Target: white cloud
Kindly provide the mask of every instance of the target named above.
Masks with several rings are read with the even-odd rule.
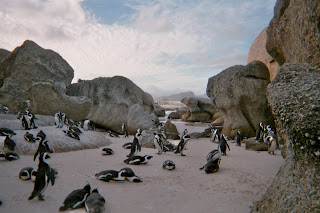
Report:
[[[123,25],[102,25],[95,16],[81,7],[81,0],[16,0],[1,2],[0,12],[0,48],[11,50],[20,45],[27,39],[32,40],[44,48],[53,50],[59,53],[75,70],[75,82],[78,78],[85,79],[91,79],[102,76],[122,75],[131,79],[141,87],[147,91],[155,86],[165,91],[173,91],[177,88],[182,91],[193,91],[199,94],[204,94],[208,77],[216,74],[227,66],[246,62],[246,55],[250,45],[247,40],[253,40],[258,34],[269,22],[265,17],[273,7],[276,0],[268,0],[242,1],[234,3],[222,1],[211,1],[207,0],[193,1],[180,0],[176,1],[163,0],[153,1],[137,1],[131,0],[129,6],[137,12]],[[212,69],[212,74],[207,72]],[[192,69],[194,73],[190,74]]]

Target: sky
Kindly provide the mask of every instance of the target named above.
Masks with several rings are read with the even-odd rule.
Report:
[[[234,65],[246,64],[248,51],[253,41],[263,29],[267,27],[274,14],[273,10],[276,0],[114,0],[0,0],[0,48],[11,51],[22,45],[25,40],[32,40],[44,49],[50,49],[60,54],[74,70],[74,78],[72,82],[76,83],[78,79],[89,80],[99,77],[110,77],[119,75],[127,77],[145,91],[156,97],[187,91],[192,91],[197,95],[205,94],[209,78]]]

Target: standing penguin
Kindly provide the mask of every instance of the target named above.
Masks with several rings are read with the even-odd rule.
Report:
[[[23,116],[23,114],[19,112],[18,115],[17,119],[21,120],[21,124],[24,130],[30,130],[28,122],[25,116],[24,114]]]
[[[129,155],[126,156],[129,157],[130,157],[134,155],[139,152],[141,152],[140,138],[141,134],[141,129],[138,129],[134,137],[133,142],[131,147],[131,151],[130,151]]]
[[[105,201],[104,197],[99,194],[98,189],[94,189],[87,199],[86,198],[85,205],[86,211],[89,213],[103,213],[104,211]]]
[[[114,151],[110,148],[103,148],[102,151],[102,155],[110,155],[114,154]]]
[[[55,181],[55,175],[50,167],[50,166],[45,160],[51,157],[48,155],[49,154],[45,152],[40,155],[39,160],[38,168],[36,178],[34,183],[34,187],[33,191],[28,199],[28,200],[32,200],[35,196],[38,196],[38,199],[43,201],[44,200],[43,195],[44,191],[51,181],[52,186],[54,185]]]
[[[182,157],[183,156],[187,156],[184,154],[183,153],[183,152],[186,147],[187,143],[190,139],[190,136],[188,135],[184,135],[181,139],[175,151],[174,152],[175,154],[180,153]]]
[[[264,123],[259,123],[258,130],[257,128],[256,135],[256,141],[257,139],[260,143],[261,139],[261,136],[263,132],[264,127],[263,124]]]
[[[158,153],[159,155],[163,153],[162,152],[164,151],[164,146],[163,141],[161,136],[163,136],[157,133],[154,133],[154,144],[158,151],[157,155]]]
[[[228,148],[230,152],[230,148],[227,142],[224,134],[222,134],[220,138],[219,145],[221,153],[221,155],[226,155],[226,149]]]
[[[128,132],[125,124],[123,122],[121,128],[122,126],[122,134],[125,136],[123,137],[128,137]]]
[[[65,211],[69,209],[76,209],[81,208],[85,206],[85,202],[87,198],[88,198],[90,194],[91,188],[90,183],[83,187],[85,188],[75,190],[70,193],[66,198],[63,203],[63,204],[59,209],[59,211]]]
[[[237,131],[236,138],[235,136],[236,146],[241,146],[241,137],[242,139],[240,131],[241,130]]]
[[[84,131],[88,131],[89,129],[90,120],[84,120],[83,125],[83,127]]]
[[[0,159],[4,159],[9,161],[18,160],[20,158],[18,154],[13,152],[8,152],[6,153],[0,152]]]
[[[37,155],[41,155],[41,154],[46,152],[51,153],[55,152],[54,151],[48,144],[48,141],[44,141],[42,139],[39,143],[39,145],[37,150],[34,155],[34,162],[35,160],[37,156]]]
[[[268,136],[266,139],[266,140],[268,144],[268,153],[271,154],[271,151],[273,155],[277,147],[277,143],[275,139],[276,138],[271,137],[273,136]]]

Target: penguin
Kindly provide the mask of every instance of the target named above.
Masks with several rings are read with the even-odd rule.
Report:
[[[29,132],[26,132],[24,136],[24,139],[29,142],[35,143],[36,141],[36,140],[33,135],[34,134],[30,134]]]
[[[115,152],[110,148],[103,148],[102,151],[102,155],[111,155]]]
[[[72,132],[74,132],[78,135],[80,135],[82,132],[77,126],[73,125],[68,125],[68,130]]]
[[[167,160],[163,163],[162,168],[165,169],[170,170],[174,170],[175,168],[175,163],[171,160]]]
[[[134,137],[133,142],[131,147],[131,151],[130,151],[129,155],[126,156],[129,157],[130,157],[134,155],[138,152],[141,152],[140,138],[141,134],[141,129],[138,129]]]
[[[106,170],[95,174],[95,177],[99,180],[108,182],[111,181],[125,181],[127,174],[126,170],[122,170],[118,171],[114,170]]]
[[[180,153],[182,157],[183,156],[187,156],[184,154],[183,153],[183,152],[186,147],[187,143],[190,139],[190,136],[188,135],[184,135],[181,139],[175,151],[174,152],[175,154]]]
[[[260,142],[261,142],[261,136],[263,132],[263,128],[264,129],[263,123],[259,123],[256,133],[256,140]]]
[[[92,192],[88,197],[85,202],[85,208],[88,213],[103,213],[105,208],[105,202],[106,202],[103,196],[100,195],[97,188],[92,191]]]
[[[30,129],[36,129],[39,127],[36,127],[35,122],[34,120],[37,119],[33,113],[29,111],[31,110],[27,109],[26,110],[26,114],[27,116]]]
[[[84,120],[83,125],[83,127],[84,131],[88,131],[89,129],[90,120]]]
[[[188,131],[189,130],[185,129],[184,130],[182,133],[181,137],[180,137],[181,139],[184,135],[188,135]]]
[[[62,116],[61,118],[62,114],[60,111],[56,113],[55,114],[54,116],[55,124],[57,127],[58,128],[62,128],[63,124],[61,124],[62,122]]]
[[[42,139],[39,143],[38,149],[36,151],[34,155],[34,162],[35,160],[38,154],[40,157],[42,153],[52,153],[54,152],[53,148],[50,148],[49,144],[48,146],[48,141],[44,141]]]
[[[133,182],[137,183],[138,182],[142,182],[142,180],[137,176],[135,174],[131,168],[127,167],[120,169],[126,172],[126,180],[130,181],[128,182]]]
[[[123,137],[128,137],[128,132],[125,124],[123,122],[121,128],[122,126],[122,134],[125,136]]]
[[[43,201],[45,199],[44,198],[43,194],[46,188],[49,185],[50,181],[52,186],[53,186],[55,182],[55,175],[50,168],[50,166],[46,161],[46,159],[50,158],[50,157],[47,152],[44,152],[43,154],[42,152],[39,158],[39,162],[36,177],[34,184],[34,188],[28,200],[32,200],[35,196],[38,196],[38,199]]]
[[[277,147],[277,143],[275,139],[271,136],[268,136],[266,140],[268,143],[268,153],[271,154],[271,151],[274,156],[274,153]]]
[[[12,135],[16,135],[16,133],[12,130],[8,128],[0,128],[0,136],[7,136],[12,137]]]
[[[124,159],[124,163],[132,165],[138,165],[147,164],[152,157],[153,159],[153,156],[145,155],[143,156],[132,156],[125,160]]]
[[[119,135],[117,133],[113,132],[110,130],[108,132],[110,137],[119,137]]]
[[[65,211],[71,209],[76,209],[80,208],[85,207],[85,202],[86,200],[89,196],[91,191],[91,187],[90,184],[85,185],[82,189],[78,189],[73,191],[68,195],[64,201],[62,206],[59,209],[59,211]]]
[[[220,147],[221,155],[226,155],[226,149],[228,148],[230,152],[230,148],[227,142],[224,134],[222,135],[221,135],[219,143],[219,146],[217,147]]]
[[[62,130],[65,134],[65,135],[75,139],[78,140],[80,140],[79,134],[73,131],[67,130]]]
[[[19,112],[18,115],[17,119],[21,120],[21,124],[24,130],[30,130],[29,125],[27,120],[23,114]]]
[[[160,134],[156,133],[154,133],[154,144],[157,149],[158,149],[158,153],[156,154],[160,154],[158,155],[162,154],[163,150],[164,152],[164,145]]]
[[[46,137],[46,134],[41,130],[37,133],[36,140],[44,141]]]
[[[3,106],[3,110],[4,114],[9,114],[9,108],[5,106],[4,108]]]
[[[129,143],[125,143],[122,147],[125,149],[131,149],[132,148],[132,144],[134,143],[130,142],[127,142]]]
[[[5,136],[4,145],[4,147],[8,148],[9,150],[14,151],[16,146],[16,144],[9,136]]]
[[[221,154],[219,150],[217,149],[215,149],[208,153],[208,154],[206,158],[207,162],[204,166],[199,169],[202,170],[205,168],[205,171],[207,174],[212,173],[218,172],[221,159]]]
[[[241,132],[239,131],[238,130],[235,138],[236,144],[236,146],[241,146]]]
[[[4,152],[0,152],[0,159],[6,160],[10,161],[17,160],[20,158],[18,154],[13,152],[9,152],[5,153]]]
[[[37,171],[32,167],[24,167],[24,168],[20,170],[19,174],[19,178],[22,180],[30,180],[35,181],[35,179]]]

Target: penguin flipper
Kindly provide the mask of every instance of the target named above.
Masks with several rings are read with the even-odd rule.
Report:
[[[230,148],[227,142],[226,145],[227,145],[229,152],[230,150]]]
[[[51,169],[48,169],[46,172],[47,175],[49,179],[50,182],[51,180],[52,187],[54,185],[55,181],[55,176],[53,172],[52,173]]]

